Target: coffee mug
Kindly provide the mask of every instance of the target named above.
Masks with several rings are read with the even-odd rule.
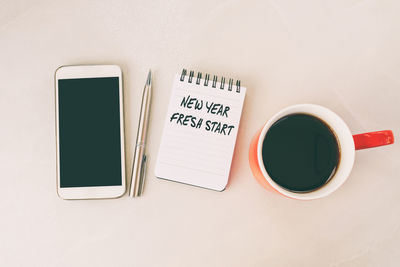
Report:
[[[394,143],[394,137],[392,131],[389,130],[352,135],[346,123],[334,112],[324,107],[313,104],[297,104],[299,105],[290,106],[280,111],[267,121],[263,128],[258,131],[251,141],[249,153],[249,161],[252,172],[257,181],[264,187],[272,190],[292,199],[307,200],[315,199],[324,197],[330,194],[336,190],[346,181],[349,176],[353,166],[355,157],[355,150],[375,147]],[[339,157],[338,156],[337,166],[334,166],[334,171],[325,184],[313,190],[302,192],[290,190],[288,188],[277,183],[276,177],[272,178],[268,172],[263,157],[263,144],[266,139],[267,134],[276,123],[296,114],[308,115],[310,117],[314,117],[323,122],[323,124],[329,127],[335,138],[337,144]],[[287,166],[288,169],[293,166]],[[298,177],[292,177],[294,180]],[[274,158],[274,155],[269,156]]]

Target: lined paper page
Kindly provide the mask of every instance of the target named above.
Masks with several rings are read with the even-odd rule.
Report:
[[[240,93],[236,93],[236,86],[232,86],[232,91],[228,91],[228,84],[225,84],[224,89],[220,89],[220,82],[213,89],[211,80],[208,85],[204,87],[204,80],[200,80],[200,85],[196,84],[196,77],[193,78],[192,83],[188,83],[186,75],[184,82],[180,81],[180,75],[176,75],[174,82],[159,151],[155,172],[157,177],[207,188],[220,191],[224,189],[228,181],[229,174],[246,89],[241,86]]]

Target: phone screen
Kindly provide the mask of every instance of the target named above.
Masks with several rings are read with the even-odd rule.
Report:
[[[122,184],[121,161],[120,105],[119,100],[119,77],[58,79],[59,129],[59,158],[60,188],[72,187],[115,186]]]

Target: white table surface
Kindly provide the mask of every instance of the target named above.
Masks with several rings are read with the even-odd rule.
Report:
[[[357,151],[353,172],[343,187],[325,199],[304,202],[291,200],[265,190],[253,179],[248,162],[248,149],[251,137],[269,117],[285,106],[298,103],[316,103],[332,109],[344,119],[354,133],[387,129],[392,129],[400,142],[400,1],[373,1],[344,0],[336,1],[210,1],[94,1],[80,0],[58,1],[43,0],[35,1],[5,0],[0,3],[0,266],[400,266],[400,149],[398,144],[369,150]],[[140,199],[132,199],[127,196],[114,200],[78,201],[63,201],[56,195],[55,121],[53,73],[60,64],[119,64],[124,71],[126,120],[127,173],[131,173],[132,149],[135,141],[141,93],[149,67],[154,71],[154,94],[149,141],[150,158],[145,194]],[[154,167],[173,78],[183,67],[240,79],[248,89],[227,190],[221,193],[161,180],[154,177]]]

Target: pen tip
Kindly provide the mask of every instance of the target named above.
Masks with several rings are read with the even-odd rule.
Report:
[[[146,83],[148,85],[152,84],[151,83],[151,70],[149,70]]]

